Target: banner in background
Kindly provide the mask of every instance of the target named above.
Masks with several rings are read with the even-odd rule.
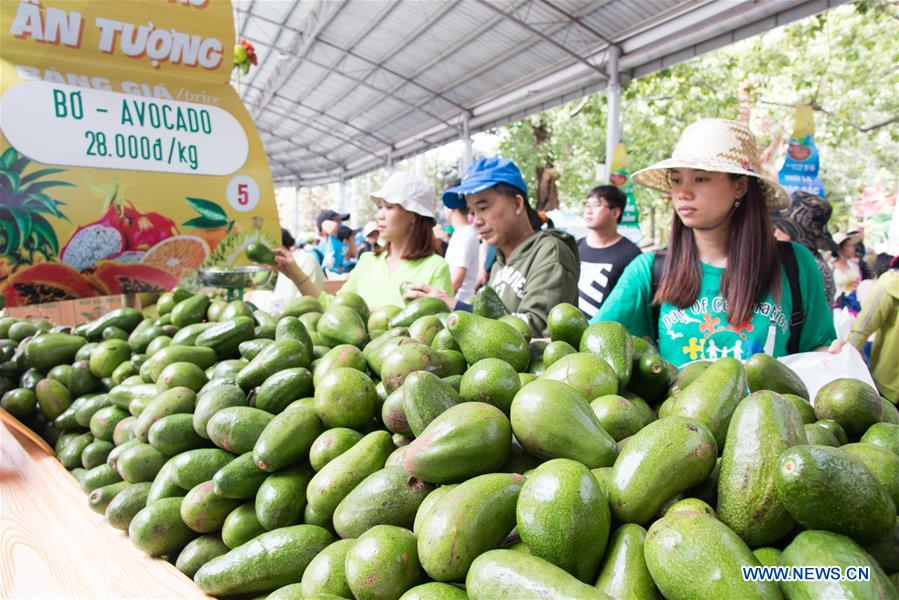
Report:
[[[624,144],[619,143],[614,147],[613,160],[610,169],[610,182],[625,193],[627,201],[619,228],[632,231],[631,233],[623,232],[634,242],[633,230],[640,238],[639,211],[635,198],[633,184],[629,173],[627,152]]]
[[[102,2],[82,0],[4,1],[0,35],[3,51],[0,74],[0,292],[10,306],[92,296],[169,289],[179,283],[192,285],[201,266],[245,264],[244,248],[255,239],[277,246],[280,230],[269,165],[254,125],[237,92],[228,84],[234,56],[234,28],[231,3],[223,0],[141,0]]]
[[[817,147],[814,141],[814,129],[813,112],[811,106],[800,106],[796,108],[793,133],[788,143],[787,155],[778,176],[779,182],[790,194],[796,191],[803,191],[824,198],[825,192],[823,183],[819,177],[820,160]]]

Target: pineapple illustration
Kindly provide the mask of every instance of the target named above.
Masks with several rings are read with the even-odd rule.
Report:
[[[59,253],[59,243],[53,227],[44,215],[50,215],[59,219],[70,220],[58,208],[66,204],[51,197],[46,191],[53,187],[72,186],[69,182],[46,179],[51,175],[62,173],[63,169],[53,168],[33,170],[26,175],[25,170],[31,164],[31,160],[10,147],[0,155],[0,248],[4,249],[0,265],[0,277],[9,275],[20,266],[53,260]]]

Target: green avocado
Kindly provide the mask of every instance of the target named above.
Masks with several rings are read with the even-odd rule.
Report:
[[[540,558],[519,551],[503,549],[484,552],[473,561],[465,579],[467,595],[470,600],[493,600],[498,598],[519,599],[529,598],[599,600],[608,600],[609,596],[591,586],[580,581],[562,569]]]
[[[733,415],[723,449],[718,488],[717,511],[721,520],[745,540],[750,547],[772,545],[788,535],[795,526],[795,522],[776,493],[775,482],[779,456],[793,446],[808,443],[800,415],[792,403],[774,391],[760,391],[752,394],[739,404]]]
[[[714,468],[717,455],[717,446],[711,432],[698,421],[682,417],[666,417],[648,425],[632,437],[613,465],[609,485],[609,501],[613,514],[620,523],[647,523],[670,498],[703,482]],[[648,495],[645,490],[653,490]]]
[[[606,495],[592,473],[580,463],[569,459],[554,459],[540,465],[527,477],[519,496],[516,509],[518,534],[533,555],[548,561],[586,583],[594,582],[609,536],[611,516]]]
[[[780,457],[775,482],[777,495],[782,500],[790,515],[806,529],[823,529],[847,535],[862,543],[875,542],[886,537],[894,524],[896,509],[889,493],[860,459],[838,448],[819,446],[798,445],[786,450]]]
[[[421,563],[430,578],[436,581],[450,582],[464,578],[475,559],[486,551],[498,547],[515,525],[515,509],[524,480],[522,475],[494,473],[477,476],[455,487],[436,501],[423,519],[418,532],[418,552]]]
[[[529,453],[541,458],[568,458],[582,462],[588,469],[612,465],[618,453],[614,439],[603,429],[590,406],[576,389],[563,382],[541,378],[522,387],[513,400],[510,413],[512,429],[516,439]]]
[[[648,531],[644,544],[644,556],[652,578],[665,598],[678,600],[690,598],[749,599],[778,599],[783,598],[775,581],[753,581],[743,578],[742,567],[762,566],[745,542],[722,522],[708,515],[682,513],[668,516],[654,522]]]

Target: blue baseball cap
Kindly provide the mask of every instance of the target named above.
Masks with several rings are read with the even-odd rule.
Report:
[[[445,206],[451,209],[460,208],[466,204],[463,196],[480,192],[500,183],[506,184],[521,190],[527,197],[527,187],[519,169],[512,160],[500,157],[478,159],[469,165],[460,185],[448,189],[442,193],[442,200]]]

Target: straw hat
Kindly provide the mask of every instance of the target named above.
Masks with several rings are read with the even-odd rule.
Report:
[[[763,175],[760,166],[756,139],[748,127],[735,121],[722,119],[702,119],[691,124],[682,132],[671,157],[633,174],[633,180],[638,183],[666,193],[670,193],[668,171],[673,168],[687,168],[744,175],[757,178],[764,195],[766,205],[770,208],[786,208],[790,203],[790,198],[786,191],[775,181]]]

